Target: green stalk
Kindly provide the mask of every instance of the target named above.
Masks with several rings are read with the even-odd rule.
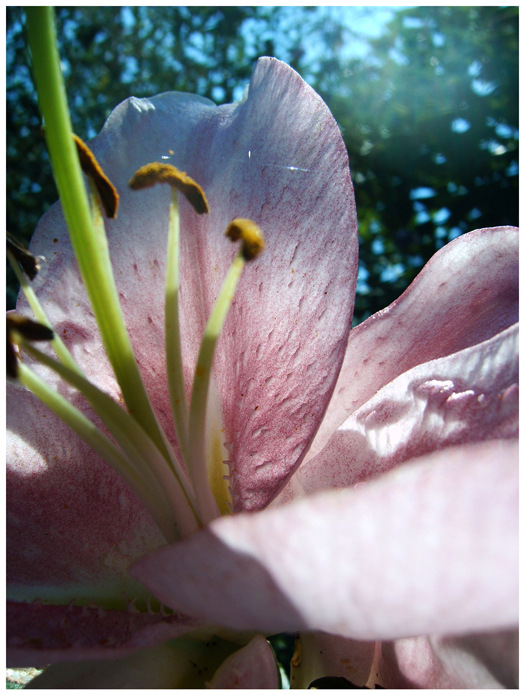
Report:
[[[44,118],[46,137],[54,174],[64,214],[79,267],[105,347],[129,411],[150,435],[165,458],[170,460],[160,429],[142,381],[125,324],[114,279],[105,233],[93,221],[75,144],[72,137],[72,129],[56,40],[53,12],[51,7],[26,7],[27,28],[32,57],[32,63],[41,112]]]

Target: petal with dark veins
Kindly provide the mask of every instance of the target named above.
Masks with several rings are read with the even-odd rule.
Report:
[[[519,428],[518,415],[519,325],[515,324],[487,341],[452,355],[418,365],[393,380],[350,416],[332,436],[319,455],[304,461],[276,503],[281,503],[288,498],[327,489],[348,487],[384,473],[408,460],[450,446],[487,440],[517,438]]]
[[[143,378],[162,425],[170,438],[174,437],[165,377],[163,300],[170,191],[166,185],[137,192],[128,189],[128,181],[138,167],[164,157],[202,185],[210,205],[209,215],[197,216],[186,201],[181,201],[180,313],[184,374],[188,393],[204,326],[236,249],[222,234],[233,218],[252,218],[263,231],[267,248],[244,272],[217,348],[214,369],[229,456],[235,510],[262,508],[276,495],[307,450],[325,412],[339,372],[352,319],[358,260],[356,211],[345,146],[336,123],[324,102],[290,67],[272,58],[261,58],[254,69],[247,97],[242,102],[218,107],[204,98],[170,92],[147,99],[129,99],[114,110],[99,136],[88,144],[121,196],[118,218],[105,224],[124,315]],[[72,348],[84,371],[105,389],[115,386],[72,254],[61,212],[56,205],[42,218],[31,243],[32,251],[48,258],[35,284],[52,323]]]
[[[387,308],[375,314],[351,331],[343,365],[327,412],[307,458],[316,456],[338,427],[381,388],[414,366],[440,358],[486,341],[518,321],[518,229],[513,227],[497,227],[473,231],[449,243],[434,255],[405,292]]]

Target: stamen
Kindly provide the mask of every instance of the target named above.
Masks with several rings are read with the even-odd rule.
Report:
[[[241,218],[235,218],[230,224],[224,234],[233,241],[242,240],[242,246],[241,250],[244,258],[247,261],[253,260],[265,248],[265,244],[261,229],[255,222],[249,219]]]
[[[6,317],[6,333],[7,345],[6,349],[7,367],[7,375],[12,378],[17,378],[19,370],[18,359],[13,338],[14,334],[18,334],[27,340],[32,341],[49,341],[53,339],[54,333],[52,329],[44,325],[27,318],[14,313],[8,313]]]
[[[173,461],[169,446],[155,414],[144,385],[133,350],[121,307],[110,257],[100,198],[93,177],[88,177],[91,207],[91,224],[78,239],[85,247],[82,251],[75,249],[77,259],[82,265],[82,275],[105,347],[129,412],[149,434],[168,463]]]
[[[191,398],[189,439],[190,445],[190,471],[201,516],[204,522],[208,523],[219,515],[218,507],[224,508],[223,500],[216,501],[212,491],[213,479],[218,476],[208,474],[205,453],[206,412],[215,346],[221,332],[239,280],[246,262],[262,251],[264,247],[263,235],[258,225],[250,220],[239,219],[232,221],[225,233],[232,240],[243,240],[242,248],[235,257],[224,281],[209,318],[203,337],[196,365]],[[220,497],[223,492],[215,487],[216,494]]]
[[[133,190],[137,190],[149,187],[159,183],[164,183],[176,188],[185,196],[198,214],[203,214],[209,212],[209,208],[205,194],[201,187],[189,176],[172,165],[156,162],[145,165],[137,170],[131,180],[129,181],[129,185]]]
[[[129,183],[131,189],[138,190],[158,184],[169,184],[172,192],[170,208],[165,297],[165,337],[168,386],[173,419],[181,456],[187,466],[189,462],[188,445],[188,408],[182,362],[178,300],[179,290],[179,250],[180,220],[178,200],[178,190],[185,196],[198,214],[207,213],[209,208],[204,192],[200,186],[184,172],[169,164],[154,162],[141,167],[134,175]]]
[[[52,330],[51,324],[33,288],[27,278],[20,268],[12,252],[8,248],[7,253],[7,257],[16,276],[27,301],[35,315],[38,322],[48,327]],[[77,372],[82,373],[80,368],[58,334],[55,333],[51,343],[57,355],[62,362]]]
[[[8,331],[15,331],[28,340],[35,341],[48,341],[53,339],[54,333],[52,329],[33,320],[15,313],[9,313],[6,318]]]
[[[11,235],[7,232],[6,236],[7,246],[7,250],[11,252],[14,257],[18,262],[30,280],[34,279],[40,269],[40,263],[43,257],[36,257],[31,253]]]
[[[118,208],[119,196],[115,187],[104,172],[93,154],[86,144],[77,136],[73,134],[73,138],[76,145],[82,170],[93,182],[96,188],[107,216],[111,219],[116,217]]]

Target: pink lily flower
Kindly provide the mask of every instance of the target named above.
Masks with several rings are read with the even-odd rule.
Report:
[[[512,687],[517,646],[517,229],[482,229],[459,238],[438,252],[399,300],[350,332],[357,273],[357,221],[346,151],[335,122],[322,100],[287,66],[274,59],[259,60],[245,100],[221,108],[199,97],[171,92],[147,100],[131,99],[118,106],[91,147],[121,196],[118,219],[105,222],[118,290],[139,368],[162,429],[177,458],[185,446],[177,441],[167,388],[163,300],[170,193],[164,185],[136,193],[127,187],[133,172],[150,161],[169,161],[185,171],[205,189],[211,212],[199,218],[184,199],[180,204],[180,331],[185,391],[189,397],[203,331],[235,251],[221,233],[233,218],[253,218],[264,231],[267,249],[245,269],[217,345],[206,423],[212,499],[203,529],[182,527],[177,539],[166,539],[164,508],[138,496],[97,454],[29,392],[8,384],[8,657],[13,666],[54,664],[39,678],[42,687],[278,687],[278,672],[265,635],[287,631],[301,634],[292,664],[292,686],[303,687],[323,676],[342,677],[359,686],[412,687]],[[121,397],[75,263],[60,208],[56,205],[42,218],[32,242],[32,252],[47,259],[33,284],[51,322],[91,382],[118,401]],[[97,417],[74,388],[36,361],[30,365],[96,423]]]

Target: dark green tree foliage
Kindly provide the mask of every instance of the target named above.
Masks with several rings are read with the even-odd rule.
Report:
[[[417,7],[397,12],[386,33],[371,43],[373,49],[364,60],[341,61],[338,56],[346,38],[337,25],[328,27],[333,48],[318,67],[315,83],[339,123],[348,148],[356,194],[360,229],[360,289],[355,310],[359,320],[388,305],[405,289],[423,265],[440,247],[459,234],[481,227],[518,223],[518,7]]]
[[[518,8],[509,7],[418,7],[397,12],[381,37],[370,41],[371,49],[362,60],[344,58],[347,44],[359,38],[333,14],[331,19],[319,8],[253,7],[176,7],[58,7],[57,16],[60,46],[74,128],[84,139],[95,135],[112,109],[129,95],[146,96],[169,90],[193,91],[221,103],[231,101],[248,80],[257,56],[274,55],[290,63],[321,93],[337,119],[348,147],[356,194],[361,237],[361,255],[356,316],[357,321],[386,306],[400,294],[435,251],[456,235],[484,225],[517,224],[518,110]],[[21,8],[7,8],[7,224],[10,231],[27,242],[41,214],[57,198],[40,131],[41,121],[32,84]]]

